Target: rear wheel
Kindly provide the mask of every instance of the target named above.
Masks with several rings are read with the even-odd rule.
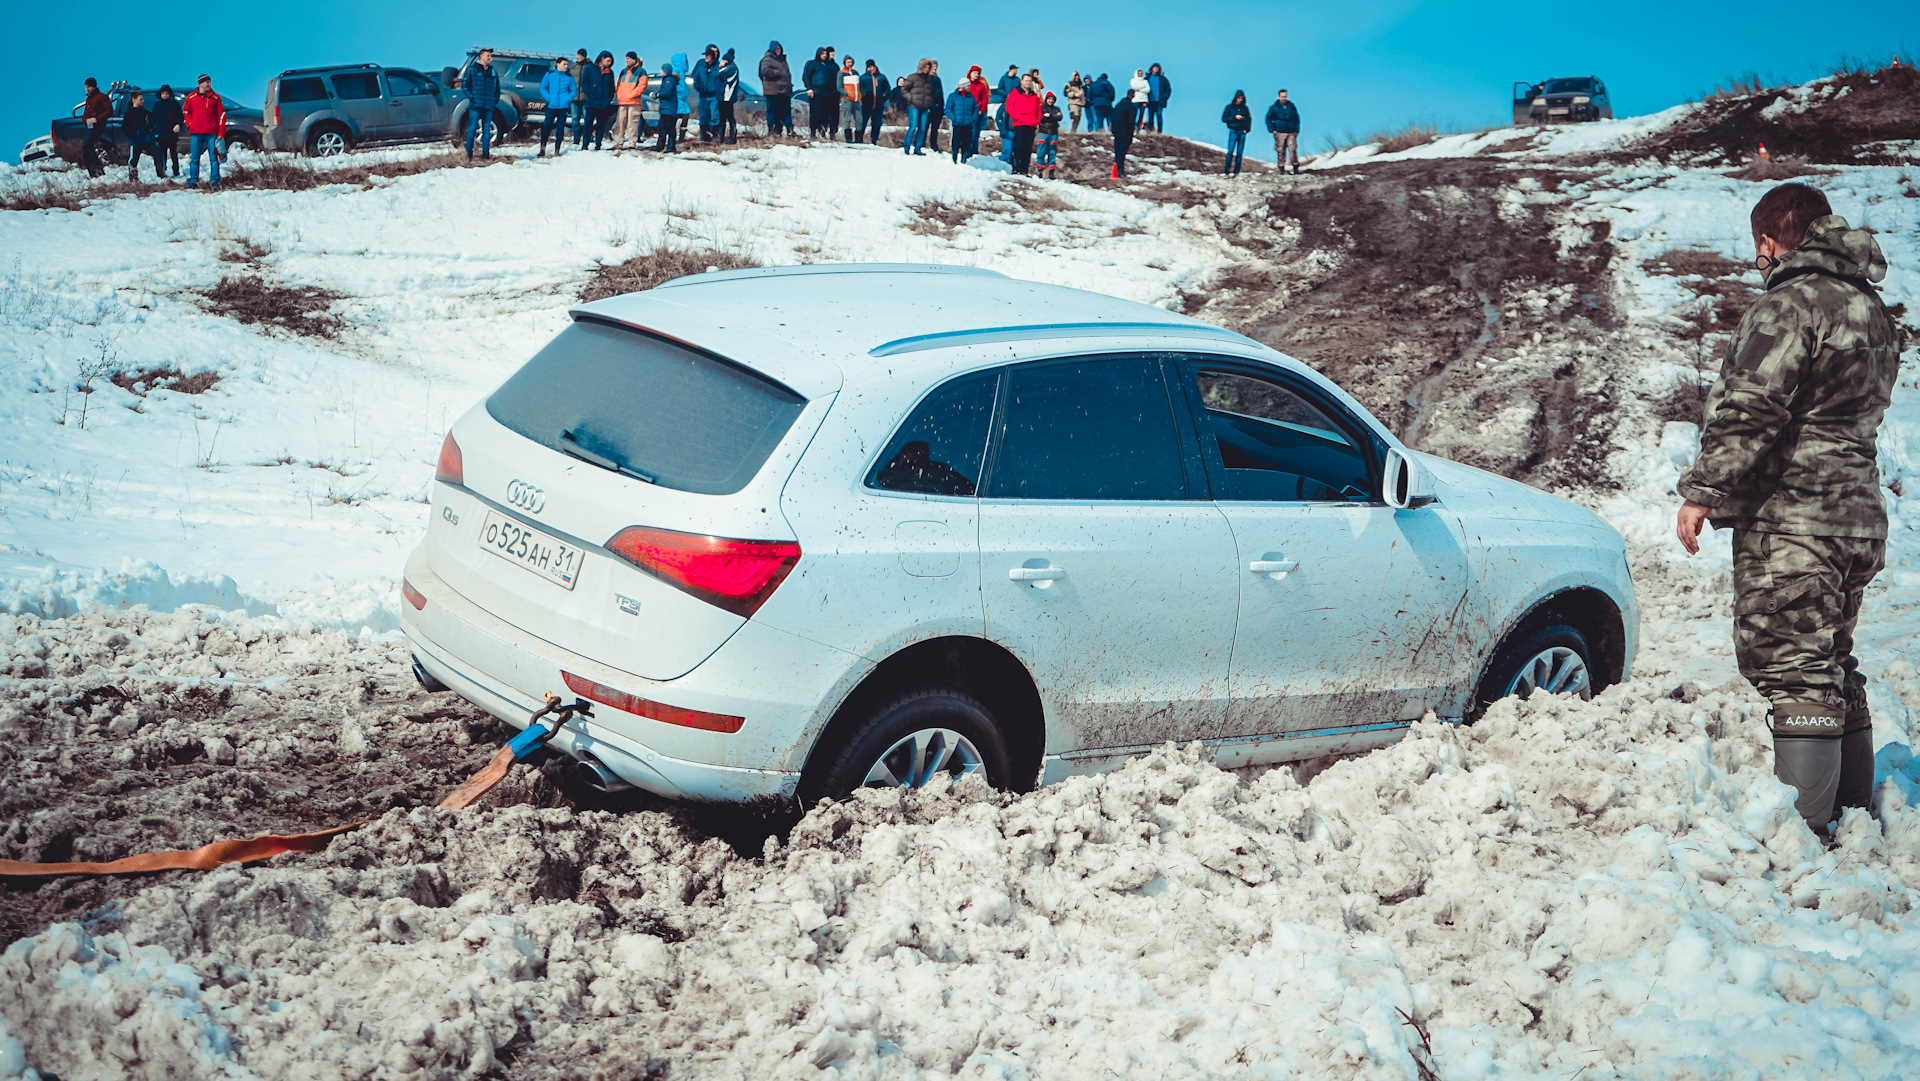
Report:
[[[325,157],[341,155],[351,149],[351,138],[345,130],[336,126],[328,125],[316,129],[310,133],[307,142],[308,155],[315,157]]]
[[[954,780],[973,775],[1000,789],[1008,785],[1011,761],[1002,732],[984,704],[969,694],[943,687],[911,691],[886,700],[818,748],[801,782],[801,800],[809,805],[823,798],[844,798],[860,787],[920,788],[942,773]]]
[[[1476,715],[1495,700],[1511,696],[1527,696],[1537,690],[1552,694],[1574,694],[1584,700],[1593,697],[1592,654],[1585,635],[1568,624],[1553,623],[1524,634],[1505,645],[1489,666],[1478,691]]]

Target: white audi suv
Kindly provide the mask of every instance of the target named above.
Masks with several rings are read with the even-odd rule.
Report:
[[[1489,699],[1534,691],[1587,694],[1628,675],[1638,616],[1621,537],[1588,510],[1518,483],[1406,449],[1353,399],[1307,366],[1236,333],[1130,301],[953,266],[842,265],[713,272],[574,308],[572,323],[451,429],[440,454],[429,530],[405,566],[403,621],[420,677],[520,726],[550,691],[581,707],[552,741],[603,780],[688,800],[790,802],[970,773],[1016,791],[1111,765],[1167,741],[1203,741],[1225,766],[1278,762],[1388,744],[1426,713],[1469,722]]]

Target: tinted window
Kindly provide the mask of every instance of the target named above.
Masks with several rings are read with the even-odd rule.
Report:
[[[754,476],[802,410],[805,401],[783,386],[718,358],[652,335],[583,319],[566,329],[487,399],[487,411],[504,426],[550,448],[678,490],[706,494],[738,492]]]
[[[335,96],[343,100],[357,100],[378,99],[381,95],[377,74],[369,72],[363,74],[337,75],[332,77]]]
[[[1308,398],[1279,382],[1232,372],[1201,369],[1195,375],[1205,414],[1204,440],[1216,447],[1225,473],[1224,491],[1216,494],[1220,499],[1299,502],[1364,500],[1372,494],[1366,457],[1340,423]]]
[[[428,95],[434,92],[430,81],[422,75],[413,72],[391,71],[388,75],[390,93],[396,96],[411,95]]]
[[[1181,451],[1158,362],[1144,357],[1019,367],[1010,371],[1008,395],[987,495],[996,498],[1100,500],[1175,500],[1187,498]]]
[[[277,100],[282,105],[295,103],[326,100],[327,94],[322,80],[317,77],[287,78],[279,81]]]
[[[956,496],[975,496],[984,456],[999,376],[998,370],[961,377],[938,388],[919,405],[895,434],[867,480],[868,486],[893,491]]]
[[[543,63],[528,63],[521,66],[516,79],[523,82],[537,82],[544,78],[550,69],[551,65]]]
[[[1591,87],[1591,80],[1584,78],[1576,79],[1555,79],[1547,81],[1543,92],[1551,94],[1587,92]]]

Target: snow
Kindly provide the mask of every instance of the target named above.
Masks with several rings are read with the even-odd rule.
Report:
[[[395,809],[313,856],[162,880],[89,917],[17,941],[0,956],[0,1078],[52,1067],[64,1076],[381,1077],[625,1075],[671,1059],[677,1074],[819,1077],[1130,1077],[1604,1078],[1920,1075],[1920,764],[1911,751],[1920,714],[1920,384],[1910,354],[1880,444],[1893,521],[1888,570],[1868,593],[1859,645],[1876,719],[1877,817],[1851,811],[1829,850],[1808,833],[1771,770],[1761,702],[1732,665],[1728,536],[1689,559],[1672,543],[1673,484],[1698,445],[1692,424],[1646,420],[1610,462],[1619,491],[1578,494],[1628,538],[1644,613],[1637,678],[1593,700],[1502,702],[1472,728],[1423,721],[1399,745],[1323,769],[1223,772],[1179,747],[1017,798],[964,787],[875,794],[816,810],[761,859],[745,859],[667,815],[509,806],[474,812]],[[1175,207],[1068,185],[1046,186],[1069,210],[1024,210],[1035,183],[872,148],[778,146],[656,159],[583,154],[297,192],[178,193],[0,217],[0,656],[49,662],[61,679],[224,680],[257,688],[331,668],[395,667],[394,574],[424,523],[423,495],[444,429],[552,334],[591,268],[665,245],[737,251],[760,263],[885,260],[964,263],[1163,305],[1204,287],[1225,254]],[[1646,165],[1599,172],[1577,185],[1575,217],[1611,227],[1620,313],[1641,338],[1617,363],[1647,389],[1695,370],[1694,346],[1672,333],[1693,294],[1642,264],[1675,247],[1748,259],[1746,211],[1765,187],[1705,170]],[[1897,168],[1841,167],[1812,178],[1851,222],[1873,225],[1892,265],[1886,299],[1920,311],[1920,207]],[[1390,156],[1368,146],[1321,157],[1311,167],[1495,152],[1532,161],[1623,146],[1679,119],[1676,110],[1631,120],[1451,136]],[[245,326],[208,311],[195,297],[232,272],[339,291],[346,332],[334,342]],[[210,719],[167,733],[248,763],[373,756],[398,719],[356,718],[298,745]],[[73,387],[97,362],[220,374],[205,394]],[[975,208],[953,237],[911,229],[923,200]],[[39,707],[0,696],[0,734]],[[253,646],[215,661],[208,626]],[[44,183],[44,171],[10,170],[0,187]],[[265,249],[256,271],[232,259],[246,241]]]

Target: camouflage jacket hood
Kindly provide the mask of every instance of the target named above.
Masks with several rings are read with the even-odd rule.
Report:
[[[1682,497],[1712,508],[1713,525],[1785,534],[1886,539],[1887,518],[1877,471],[1877,435],[1898,372],[1899,348],[1897,327],[1870,283],[1884,279],[1888,266],[1872,235],[1831,214],[1810,224],[1802,242],[1768,270],[1765,289],[1740,322],[1708,400],[1699,456],[1676,487]]]

